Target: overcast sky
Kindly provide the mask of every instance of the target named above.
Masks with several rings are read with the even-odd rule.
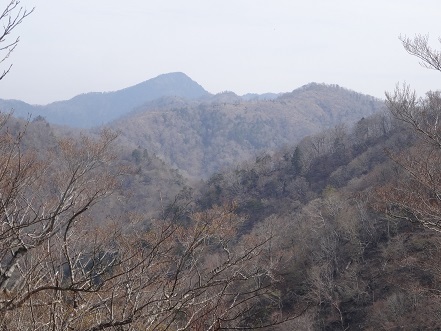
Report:
[[[112,91],[131,86],[164,73],[180,71],[185,73],[211,93],[216,93],[228,90],[238,94],[291,91],[310,82],[336,84],[363,93],[383,98],[385,90],[393,90],[397,82],[407,82],[419,93],[440,88],[441,73],[421,68],[417,59],[407,54],[398,39],[399,35],[429,34],[432,46],[441,49],[438,38],[441,34],[441,0],[371,0],[367,1],[347,0],[133,0],[61,0],[22,0],[22,5],[36,10],[16,29],[20,36],[20,43],[10,59],[13,69],[0,83],[0,99],[18,99],[37,105],[70,98],[78,94],[94,91]]]

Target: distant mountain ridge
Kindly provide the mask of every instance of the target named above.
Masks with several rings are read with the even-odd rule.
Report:
[[[210,95],[205,89],[183,73],[179,72],[164,74],[127,88],[112,92],[92,92],[83,94],[76,96],[69,100],[54,102],[44,106],[39,105],[35,106],[16,100],[0,100],[0,111],[6,111],[13,110],[16,117],[28,117],[30,113],[31,117],[42,116],[49,122],[57,124],[83,128],[88,128],[105,124],[129,112],[135,108],[153,100],[166,96],[173,96],[182,97],[188,99],[196,99],[201,97]]]
[[[118,91],[102,93],[86,93],[65,101],[59,101],[43,106],[33,106],[17,100],[0,100],[0,112],[14,110],[14,116],[35,118],[42,115],[47,122],[78,128],[94,128],[104,125],[109,126],[121,132],[121,138],[133,149],[142,148],[154,153],[170,165],[195,178],[206,177],[215,172],[251,158],[259,153],[295,144],[305,137],[333,127],[339,124],[352,125],[361,119],[379,111],[384,107],[384,101],[334,85],[311,83],[287,93],[247,94],[240,96],[231,91],[227,91],[213,95],[183,73],[169,73]]]

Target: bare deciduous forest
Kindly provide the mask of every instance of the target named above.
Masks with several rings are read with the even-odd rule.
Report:
[[[428,330],[441,328],[441,220],[440,172],[441,150],[441,130],[438,122],[441,109],[440,92],[429,92],[421,99],[405,84],[386,94],[385,108],[345,123],[345,115],[332,109],[350,109],[336,105],[328,112],[343,120],[338,124],[279,147],[244,152],[246,161],[220,169],[206,179],[185,176],[181,169],[174,169],[153,149],[133,138],[139,131],[118,132],[109,128],[82,130],[54,125],[41,116],[25,120],[15,117],[10,109],[1,109],[0,127],[0,327],[4,330],[279,330]],[[232,103],[226,100],[184,107],[188,117],[206,119],[196,130],[203,129],[209,139],[221,139],[214,132],[230,121],[234,124],[234,108],[245,117],[246,104],[240,106],[234,96]],[[9,41],[8,36],[32,12],[22,8],[19,1],[10,1],[0,18],[6,29],[0,37],[3,64],[11,55],[19,40]],[[428,36],[401,37],[405,51],[420,59],[425,67],[441,72],[441,52],[428,47]],[[246,141],[264,139],[269,117],[254,122],[256,135],[244,137]],[[342,93],[341,88],[311,85],[307,89],[318,99],[328,93]],[[192,152],[187,153],[190,166],[201,161],[195,156],[205,153],[194,144]],[[212,110],[223,103],[230,110],[223,115]],[[351,99],[360,99],[360,107],[367,107],[365,98],[350,92]],[[10,66],[6,66],[0,79],[5,84]],[[127,116],[119,127],[134,125]],[[276,102],[289,104],[291,96],[287,95]],[[229,155],[228,144],[224,143],[225,149],[218,156]],[[237,127],[236,135],[252,133]],[[134,119],[148,115],[134,112]],[[215,162],[215,155],[211,153],[208,162]],[[164,116],[164,121],[182,118]],[[335,97],[335,104],[347,102]],[[245,144],[234,149],[239,154]]]

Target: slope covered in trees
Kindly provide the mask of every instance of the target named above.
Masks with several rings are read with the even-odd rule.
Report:
[[[362,117],[378,112],[383,106],[382,101],[337,86],[312,83],[286,94],[247,95],[240,97],[231,92],[227,92],[212,96],[183,73],[174,73],[160,76],[137,85],[119,91],[104,93],[89,93],[77,96],[70,100],[55,102],[45,106],[33,106],[17,100],[0,100],[0,108],[7,112],[13,110],[16,117],[28,118],[42,117],[50,123],[89,128],[108,124],[122,133],[128,144],[135,148],[147,149],[155,153],[172,166],[195,178],[209,176],[214,172],[254,156],[259,152],[297,143],[301,138],[341,123],[350,125]]]
[[[440,245],[438,236],[409,219],[399,220],[389,213],[395,194],[387,195],[394,183],[402,181],[408,174],[392,156],[406,155],[422,142],[414,132],[386,114],[381,113],[359,120],[351,129],[341,125],[303,139],[299,144],[262,154],[231,170],[215,174],[199,187],[189,189],[184,179],[171,170],[150,151],[126,146],[123,140],[113,142],[113,153],[101,160],[101,144],[114,137],[108,133],[101,138],[85,137],[73,131],[67,139],[60,139],[61,129],[54,130],[42,119],[27,124],[10,118],[3,127],[2,149],[14,151],[4,169],[15,169],[16,173],[4,173],[27,185],[9,185],[6,176],[2,182],[2,192],[9,192],[11,204],[3,204],[3,247],[0,309],[3,323],[11,329],[35,329],[45,324],[61,331],[68,326],[80,330],[147,328],[192,329],[255,327],[271,324],[273,329],[381,329],[405,325],[411,328],[436,328],[441,322],[437,317],[438,294],[441,277],[437,269]],[[49,208],[58,202],[63,204],[58,214],[51,213]],[[65,186],[68,173],[72,175],[74,187]],[[112,193],[109,197],[97,204],[95,198]],[[13,144],[6,137],[20,138],[19,144]],[[47,227],[54,214],[57,226]],[[83,208],[88,199],[92,199],[91,208]],[[31,153],[37,147],[41,154]],[[67,195],[59,194],[62,187]]]
[[[362,329],[374,330],[391,328],[432,329],[441,326],[438,307],[441,276],[438,270],[440,251],[440,238],[432,231],[426,230],[407,214],[398,216],[397,193],[408,176],[407,171],[392,159],[389,155],[406,155],[419,144],[419,136],[400,123],[385,116],[378,115],[360,120],[352,130],[344,130],[340,127],[305,139],[298,145],[270,155],[264,154],[234,170],[213,176],[202,188],[199,204],[207,209],[220,202],[233,201],[237,204],[237,213],[246,220],[238,232],[243,236],[271,233],[275,238],[267,248],[266,256],[279,283],[279,295],[285,309],[296,311],[305,309],[302,316],[280,328],[321,330]],[[321,152],[316,147],[318,142],[323,142]],[[410,194],[416,190],[405,185]],[[411,202],[403,198],[400,203]],[[391,206],[396,214],[389,213]]]
[[[285,147],[262,153],[235,167],[219,172],[193,188],[175,171],[171,170],[155,154],[155,147],[134,143],[128,135],[120,135],[108,129],[93,133],[53,127],[40,116],[31,122],[16,119],[4,112],[0,113],[0,328],[6,330],[215,330],[237,329],[294,330],[403,329],[424,330],[441,329],[440,298],[441,289],[440,256],[441,180],[439,174],[441,155],[441,131],[439,125],[441,94],[434,91],[419,99],[406,85],[387,95],[388,113],[364,114],[376,109],[375,101],[352,93],[349,99],[341,98],[341,88],[311,85],[268,102],[281,114],[287,104],[295,123],[311,133],[317,121],[325,131],[306,136],[297,144],[290,137]],[[265,120],[278,129],[277,116],[256,100],[243,106],[242,99],[230,93],[225,93],[206,103],[190,103],[177,99],[162,99],[149,106],[147,113],[156,117],[155,107],[162,103],[170,114],[179,113],[205,124],[192,128],[206,140],[216,140],[226,119],[234,123],[238,112],[257,125],[251,133],[240,127],[236,133],[257,151],[262,143],[260,130],[269,135]],[[404,49],[420,58],[427,67],[441,71],[441,54],[428,46],[427,37],[418,36],[414,39],[402,38]],[[19,7],[19,1],[11,1],[0,21],[18,9],[18,22],[28,14]],[[174,117],[160,112],[163,121],[180,122]],[[6,19],[5,29],[12,29],[15,21]],[[324,96],[337,97],[332,107]],[[3,49],[8,57],[16,43]],[[305,111],[311,112],[311,123],[302,116]],[[290,125],[288,114],[282,114],[283,121]],[[230,113],[215,108],[222,104]],[[357,101],[354,109],[351,98]]]
[[[183,189],[183,179],[174,172],[165,170],[165,165],[147,152],[136,149],[128,153],[118,141],[116,133],[105,130],[96,135],[73,132],[61,137],[42,118],[30,123],[2,114],[0,130],[0,220],[0,326],[9,330],[36,330],[49,328],[53,330],[98,330],[215,329],[239,326],[256,327],[277,323],[269,314],[277,309],[277,302],[269,298],[274,283],[260,256],[268,239],[251,237],[245,241],[234,241],[236,230],[243,220],[234,212],[234,205],[224,205],[202,210],[194,208],[188,189]]]
[[[421,214],[411,214],[427,200],[427,206],[436,207],[436,195],[422,186],[417,190],[405,156],[419,156],[412,151],[428,143],[421,135],[387,113],[379,113],[361,119],[351,128],[342,124],[306,138],[295,145],[265,153],[227,171],[217,173],[197,187],[189,188],[188,183],[147,149],[133,147],[107,133],[100,137],[87,137],[78,132],[55,128],[42,119],[29,123],[8,118],[2,128],[3,170],[10,169],[1,181],[4,200],[1,213],[3,220],[1,321],[11,329],[35,329],[45,324],[62,331],[67,326],[80,330],[147,328],[190,329],[257,327],[268,324],[274,329],[380,329],[401,327],[433,329],[441,324],[437,314],[441,276],[438,271],[440,242],[435,232],[420,226]],[[409,200],[409,196],[396,194],[400,183],[418,194],[419,199]],[[100,152],[111,139],[113,152],[108,155]],[[428,144],[430,160],[439,153]],[[17,185],[10,186],[9,178],[15,178]],[[404,202],[412,209],[401,209]]]
[[[320,84],[310,84],[272,100],[258,100],[246,101],[230,92],[217,95],[204,101],[189,101],[177,98],[166,98],[155,101],[120,120],[115,121],[111,127],[121,132],[123,137],[134,146],[140,146],[151,149],[171,165],[194,177],[206,177],[219,170],[227,168],[239,162],[253,157],[260,152],[294,144],[307,135],[313,134],[341,123],[350,126],[361,118],[380,111],[384,106],[381,101],[340,87]]]

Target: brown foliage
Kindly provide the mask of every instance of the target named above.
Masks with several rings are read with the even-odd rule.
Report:
[[[97,139],[86,136],[75,139],[62,139],[57,141],[54,147],[37,154],[23,147],[24,132],[12,134],[4,126],[0,139],[0,325],[10,330],[65,329],[83,330],[124,329],[218,330],[223,328],[264,326],[273,323],[269,316],[263,315],[258,320],[251,317],[261,310],[270,312],[278,304],[266,298],[274,282],[268,269],[261,263],[260,256],[268,237],[236,243],[236,232],[242,221],[234,212],[234,204],[198,212],[185,212],[185,206],[171,206],[167,218],[154,220],[146,224],[142,217],[131,218],[126,214],[126,224],[101,220],[94,206],[117,189],[119,181],[111,146],[117,135],[105,129]],[[187,218],[183,221],[179,218],[184,212]]]
[[[377,190],[379,202],[376,206],[378,210],[384,211],[389,215],[396,218],[402,218],[419,223],[426,227],[437,231],[441,231],[441,202],[439,192],[441,185],[441,178],[439,170],[439,165],[441,161],[441,150],[422,144],[421,143],[398,154],[390,154],[390,156],[395,162],[401,166],[403,171],[400,171],[395,179]]]

